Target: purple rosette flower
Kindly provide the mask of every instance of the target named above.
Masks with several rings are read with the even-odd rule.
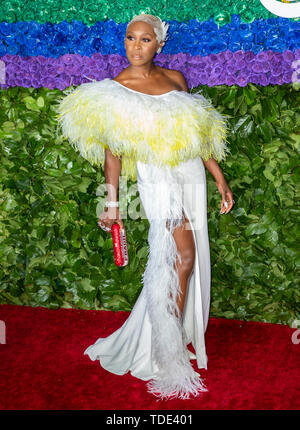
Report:
[[[74,85],[76,86],[81,84],[82,80],[82,78],[78,76],[74,76],[74,77],[72,76],[70,83],[70,85]]]
[[[205,73],[200,73],[198,79],[198,85],[207,85],[208,81],[208,75]]]
[[[272,64],[271,67],[271,75],[275,77],[277,77],[281,75],[283,71],[282,69],[282,65],[280,64]]]
[[[207,57],[208,63],[212,64],[213,65],[217,63],[218,63],[218,56],[216,54],[212,54]]]
[[[55,89],[56,87],[56,83],[55,79],[51,78],[48,78],[48,83],[47,87],[50,89]]]
[[[93,58],[94,58],[95,63],[98,70],[99,71],[106,71],[108,68],[108,60],[107,56],[103,56],[100,54],[94,54]],[[127,66],[128,62],[127,58],[121,57],[121,59],[120,63],[124,69]]]
[[[168,67],[169,69],[180,70],[181,66],[181,63],[177,60],[179,59],[173,59],[168,62]]]
[[[220,64],[224,64],[226,61],[226,56],[224,51],[222,52],[221,52],[217,54],[218,60],[218,61]]]
[[[188,79],[192,86],[196,86],[198,85],[199,75],[199,70],[197,70],[196,66],[191,66],[184,70],[184,74],[186,78],[187,79]]]
[[[8,54],[4,54],[6,55],[2,56],[2,61],[4,61],[6,65],[10,63],[16,63],[18,59],[18,56],[15,57]]]
[[[224,53],[225,59],[226,61],[230,61],[233,57],[233,52],[229,51],[231,50],[226,50]]]
[[[258,83],[263,86],[267,86],[269,82],[267,81],[269,81],[267,76],[264,74],[259,74],[258,77]]]
[[[40,81],[39,77],[34,77],[32,80],[32,87],[37,88],[41,87],[40,86]],[[62,90],[64,89],[63,87]]]
[[[243,60],[244,55],[244,51],[242,50],[238,50],[234,52],[233,53],[233,58],[236,63],[238,63],[238,62]]]
[[[265,74],[266,73],[270,71],[270,63],[266,61],[262,62],[261,63],[262,70]]]
[[[215,65],[213,69],[211,75],[216,77],[220,77],[222,73],[223,70],[221,66],[219,65]]]
[[[278,84],[277,83],[277,79],[278,80],[276,76],[272,75],[270,75],[269,80],[269,84],[274,85]]]
[[[235,84],[235,80],[234,76],[230,75],[226,75],[225,77],[225,81],[224,83],[229,86],[231,86]]]
[[[41,55],[40,55],[36,57],[35,56],[35,60],[38,64],[42,65],[46,63],[47,62],[47,58]]]
[[[247,65],[244,59],[240,59],[242,60],[237,60],[235,64],[235,68],[238,70],[242,70],[248,67],[247,66]]]
[[[295,58],[295,56],[293,52],[289,50],[285,50],[282,54],[283,60],[287,62],[292,62]]]
[[[30,78],[25,78],[23,81],[23,82],[22,86],[27,88],[32,87],[32,79]]]
[[[208,86],[212,87],[213,86],[219,85],[219,79],[218,77],[210,76],[209,80],[208,81]]]
[[[66,75],[67,74],[63,74],[57,79],[55,79],[56,88],[62,90],[68,87],[69,86],[71,81],[70,76]]]
[[[40,80],[40,86],[43,87],[47,87],[48,81],[48,77],[47,77],[42,74],[42,76]]]
[[[282,76],[279,76],[277,80],[277,85],[283,85],[284,81],[283,83],[283,79]]]
[[[244,72],[240,72],[236,78],[236,83],[241,87],[246,87],[249,81],[249,73]]]
[[[36,80],[37,81],[39,82],[41,78],[41,74],[40,71],[36,72],[32,77],[32,82]]]
[[[272,51],[266,51],[267,53],[267,59],[270,63],[272,61],[274,56],[274,52]]]
[[[72,65],[74,61],[73,56],[72,54],[65,54],[60,57],[60,60],[64,66],[70,65],[70,64]]]
[[[264,62],[268,60],[268,52],[264,51],[260,52],[256,55],[255,61],[258,62]]]
[[[20,76],[16,76],[14,80],[15,84],[14,86],[24,86],[23,84],[23,80]]]
[[[259,73],[263,71],[263,66],[262,62],[258,61],[254,61],[256,62],[252,62],[250,66],[252,71],[256,73]]]
[[[287,72],[285,72],[282,77],[282,79],[284,83],[288,83],[292,82],[292,76],[293,72],[291,71]]]
[[[235,71],[236,71],[236,67],[232,64],[229,63],[225,65],[225,69],[224,69],[226,76],[229,76],[234,75]]]
[[[118,67],[120,63],[120,56],[117,54],[111,54],[109,57],[109,62],[111,67]]]
[[[213,69],[210,65],[207,65],[205,69],[205,73],[209,76],[211,73]]]
[[[19,64],[9,63],[7,64],[6,65],[6,72],[7,76],[12,77],[14,77],[18,75],[21,70],[21,68]]]

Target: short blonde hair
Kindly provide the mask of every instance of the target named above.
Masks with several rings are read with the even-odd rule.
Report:
[[[166,40],[167,40],[167,33],[169,26],[170,25],[164,22],[158,17],[153,15],[147,14],[142,13],[142,14],[136,16],[129,22],[127,26],[126,31],[130,24],[140,21],[146,22],[152,26],[154,31],[155,32],[158,43],[162,41],[164,41],[163,45],[164,45]],[[156,52],[160,53],[162,49],[163,48],[159,47]]]

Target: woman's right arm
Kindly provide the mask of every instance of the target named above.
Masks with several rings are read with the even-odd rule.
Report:
[[[105,149],[105,156],[104,171],[105,179],[107,190],[107,201],[118,202],[118,197],[119,179],[121,171],[122,166],[122,162],[119,158],[114,156],[109,149]],[[115,207],[105,208],[105,211],[99,215],[98,224],[100,226],[104,226],[111,229],[112,224],[116,222],[123,228],[123,223],[120,216],[119,208]]]
[[[119,158],[114,156],[109,149],[105,149],[105,157],[104,172],[107,190],[108,192],[107,201],[114,201],[114,202],[118,201],[118,197],[119,177],[121,172],[122,162]]]

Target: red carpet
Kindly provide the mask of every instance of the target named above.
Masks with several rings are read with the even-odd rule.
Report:
[[[84,350],[99,337],[105,337],[121,326],[128,316],[129,312],[96,311],[68,309],[51,310],[41,307],[34,308],[26,306],[0,305],[0,320],[4,321],[6,326],[6,344],[0,345],[1,368],[0,373],[0,410],[38,409],[57,410],[138,410],[187,410],[205,409],[210,410],[254,410],[300,410],[300,404],[300,344],[292,343],[291,336],[295,330],[283,325],[210,318],[206,339],[208,359],[208,370],[199,370],[209,390],[196,399],[160,401],[146,391],[146,382],[136,379],[129,374],[122,376],[114,375],[101,368],[98,361],[92,362],[88,356],[83,355]]]

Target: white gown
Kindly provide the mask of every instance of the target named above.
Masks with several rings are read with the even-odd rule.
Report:
[[[188,356],[181,349],[191,342],[195,350],[198,368],[207,368],[207,359],[204,334],[208,323],[210,300],[210,257],[207,221],[206,180],[204,167],[201,157],[178,164],[174,169],[157,167],[153,165],[138,162],[137,167],[138,176],[137,181],[140,197],[150,225],[148,238],[150,253],[143,279],[143,288],[128,318],[119,329],[106,338],[100,338],[83,352],[93,360],[99,360],[102,367],[115,374],[122,375],[129,372],[134,376],[143,380],[154,380],[159,377],[158,366],[152,356],[156,346],[161,359],[166,373],[163,377],[164,383],[153,381],[148,384],[149,391],[163,398],[177,397],[189,399],[189,394],[196,394],[196,390],[205,392],[205,387],[199,376],[194,375]],[[170,230],[166,226],[166,219],[173,220],[173,228],[178,224],[181,205],[192,227],[195,245],[195,257],[194,268],[189,279],[183,315],[184,340],[180,342],[181,333],[175,323],[168,329],[170,323],[167,318],[166,291],[166,285],[175,284],[174,275],[170,269],[175,255],[171,248],[177,247]],[[183,383],[183,378],[178,371],[178,367],[184,369],[184,373],[190,375],[191,381]],[[177,363],[174,357],[179,358]]]
[[[207,390],[199,374],[193,368],[187,346],[191,341],[195,349],[198,368],[207,369],[207,358],[205,346],[205,333],[208,321],[210,300],[210,259],[207,221],[206,180],[203,160],[213,157],[218,161],[222,160],[229,151],[225,143],[226,119],[200,93],[192,94],[176,90],[160,95],[149,95],[128,88],[113,80],[106,79],[102,81],[82,84],[60,102],[58,120],[62,129],[62,133],[82,156],[94,164],[103,166],[105,158],[105,148],[109,148],[114,155],[122,157],[122,173],[137,181],[141,201],[150,225],[148,237],[149,256],[143,278],[143,288],[128,318],[122,326],[108,337],[99,339],[83,352],[93,360],[98,360],[103,368],[115,374],[122,375],[129,372],[134,376],[147,382],[148,391],[161,398],[177,397],[184,399]],[[180,258],[173,235],[174,229],[182,223],[185,214],[192,228],[196,251],[194,267],[189,279],[183,315],[179,317],[177,298],[180,287],[178,273],[175,268],[176,258]]]

